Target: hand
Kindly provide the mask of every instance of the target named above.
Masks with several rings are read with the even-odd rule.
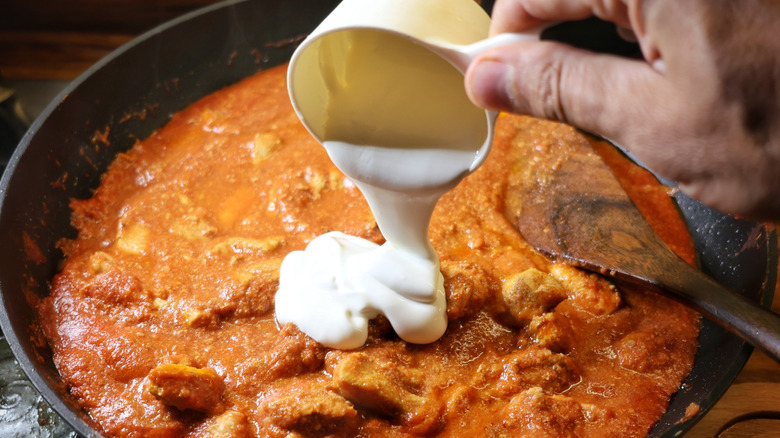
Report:
[[[656,173],[678,182],[681,191],[725,212],[762,219],[780,219],[780,3],[775,0],[691,0],[496,0],[490,34],[523,31],[548,22],[580,20],[594,15],[635,33],[645,60],[635,60],[589,52],[556,42],[529,42],[493,49],[478,57],[467,70],[466,87],[470,97],[480,107],[532,115],[562,121],[616,141]]]

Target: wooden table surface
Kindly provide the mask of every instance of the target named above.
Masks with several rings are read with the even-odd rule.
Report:
[[[9,79],[71,79],[119,45],[131,39],[138,29],[132,27],[78,31],[66,28],[52,31],[44,20],[26,30],[23,26],[8,25],[11,21],[6,14],[6,19],[0,18],[0,76]],[[780,437],[780,364],[776,363],[757,350],[723,397],[712,409],[686,436],[691,438],[730,437]],[[153,18],[158,21],[214,0],[167,0],[168,8]],[[72,2],[55,2],[51,0],[41,0],[37,2],[9,2],[17,8],[25,8],[24,4],[42,5],[72,4]],[[772,309],[780,314],[780,283]],[[153,23],[135,16],[138,26],[148,26]],[[91,0],[84,2],[92,6],[115,3]],[[55,20],[58,9],[48,10],[46,17]]]
[[[724,438],[763,437],[780,437],[780,366],[761,351],[754,351],[747,363],[732,385],[714,407],[685,436],[692,438],[703,438],[720,437]],[[780,281],[778,281],[772,309],[776,313],[780,313]]]

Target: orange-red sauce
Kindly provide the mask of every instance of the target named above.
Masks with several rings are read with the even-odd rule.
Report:
[[[206,97],[174,116],[168,125],[115,160],[92,199],[73,201],[73,219],[80,237],[62,244],[67,260],[38,312],[58,368],[75,399],[107,436],[279,436],[359,436],[363,437],[426,436],[643,436],[663,413],[670,397],[690,369],[697,346],[697,314],[668,299],[640,290],[616,290],[603,278],[554,263],[530,248],[506,219],[503,201],[509,180],[523,164],[518,158],[550,159],[550,144],[584,140],[581,134],[564,125],[515,116],[500,117],[496,144],[484,166],[439,201],[429,234],[440,257],[448,296],[449,329],[442,339],[428,346],[402,343],[382,318],[373,321],[368,344],[355,351],[328,350],[291,326],[277,327],[272,310],[281,258],[326,231],[337,230],[381,242],[382,237],[361,194],[329,161],[323,149],[308,136],[289,106],[281,66]],[[667,199],[655,204],[668,223],[669,237],[692,255],[685,229]]]

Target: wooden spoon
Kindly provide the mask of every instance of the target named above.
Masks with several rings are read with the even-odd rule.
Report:
[[[555,166],[529,163],[536,167],[532,185],[510,187],[506,200],[508,216],[527,242],[553,258],[562,259],[586,269],[610,276],[617,280],[641,285],[662,292],[686,304],[763,351],[780,363],[780,316],[762,308],[743,297],[727,289],[680,258],[659,238],[630,199],[610,169],[597,154],[585,145],[586,151],[556,159]]]

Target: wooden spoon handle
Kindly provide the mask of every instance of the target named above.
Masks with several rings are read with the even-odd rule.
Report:
[[[780,315],[774,313],[729,290],[694,268],[687,265],[679,264],[675,270],[667,271],[668,274],[658,279],[662,283],[661,287],[666,291],[667,295],[676,296],[690,305],[715,322],[723,326],[754,346],[762,350],[776,361],[780,363]]]

